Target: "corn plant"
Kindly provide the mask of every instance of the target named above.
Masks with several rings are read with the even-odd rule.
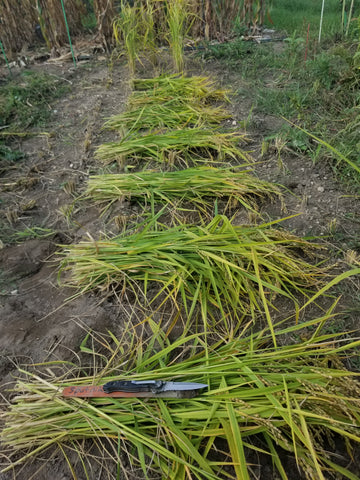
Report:
[[[243,4],[242,19],[246,24],[249,30],[251,30],[254,34],[258,29],[258,28],[262,26],[264,21],[265,7],[265,0],[244,0]]]
[[[172,345],[155,325],[149,343],[121,338],[92,335],[92,348],[82,342],[82,350],[91,354],[95,370],[59,361],[36,366],[32,369],[20,369],[11,404],[0,414],[5,425],[0,436],[4,451],[3,473],[37,457],[52,458],[57,453],[64,456],[70,469],[74,472],[74,453],[78,453],[80,461],[75,460],[84,470],[84,478],[91,478],[91,461],[101,462],[101,457],[95,458],[83,445],[84,440],[95,442],[105,462],[102,466],[111,479],[120,478],[121,472],[118,467],[124,464],[123,454],[129,455],[124,475],[131,473],[138,478],[147,478],[150,471],[158,478],[174,480],[199,479],[213,480],[226,479],[250,480],[254,454],[261,463],[271,460],[276,475],[284,480],[293,478],[293,466],[289,467],[287,457],[292,457],[305,478],[324,480],[332,474],[338,478],[358,478],[350,471],[354,443],[360,441],[359,374],[346,370],[342,361],[356,354],[360,340],[341,340],[341,335],[324,333],[323,327],[333,316],[333,307],[321,317],[287,328],[277,326],[276,337],[294,339],[275,349],[271,347],[271,336],[267,329],[251,335],[246,328],[231,340],[225,339],[205,350],[203,334],[177,339]],[[190,399],[126,399],[104,398],[98,399],[62,398],[61,391],[67,385],[100,385],[114,379],[129,380],[168,380],[201,382],[209,386],[198,397]],[[350,460],[345,461],[330,448],[340,438],[344,441]],[[179,359],[179,351],[188,352]]]
[[[98,31],[98,35],[102,41],[102,43],[108,51],[113,42],[114,30],[113,21],[115,17],[116,13],[115,7],[114,0],[93,0],[93,5],[94,13],[96,18]]]
[[[106,164],[116,161],[122,165],[127,160],[140,160],[153,161],[172,166],[177,163],[187,165],[194,163],[224,162],[229,159],[241,159],[249,163],[251,160],[247,152],[238,147],[238,143],[246,140],[246,136],[235,132],[221,132],[215,129],[198,128],[182,128],[171,131],[151,132],[140,136],[137,132],[129,134],[117,142],[111,142],[100,145],[96,151],[95,156]]]
[[[240,205],[252,210],[256,209],[256,199],[268,198],[274,195],[280,195],[280,191],[275,185],[258,179],[247,170],[204,167],[199,167],[171,172],[145,171],[136,173],[99,175],[90,176],[85,194],[89,198],[98,202],[112,202],[124,199],[135,199],[142,203],[162,203],[172,207],[179,203],[187,202],[204,211],[213,206],[215,201],[223,199],[226,203],[225,210]]]
[[[235,226],[224,216],[218,215],[207,225],[190,227],[186,225],[160,230],[151,223],[141,231],[127,236],[123,235],[111,240],[85,241],[65,247],[61,271],[68,271],[66,285],[77,288],[78,295],[95,289],[105,289],[111,286],[131,289],[136,293],[140,282],[143,286],[144,297],[147,297],[149,284],[153,282],[158,285],[158,291],[151,303],[161,294],[172,300],[179,311],[184,308],[189,320],[199,307],[205,327],[212,324],[210,319],[220,315],[222,328],[232,328],[231,320],[260,310],[265,312],[270,323],[269,310],[275,296],[282,295],[294,299],[295,291],[307,295],[309,290],[322,283],[324,270],[305,261],[300,254],[301,250],[310,255],[317,246],[286,232],[273,229],[267,223],[259,227]]]

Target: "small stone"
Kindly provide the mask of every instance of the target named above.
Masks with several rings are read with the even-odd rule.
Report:
[[[317,188],[318,192],[323,193],[325,189],[323,188],[325,187],[320,186]]]
[[[232,123],[233,126],[236,126],[237,124],[236,120],[233,120]]]
[[[18,291],[16,289],[14,290],[13,290],[9,293],[12,295],[17,295]]]

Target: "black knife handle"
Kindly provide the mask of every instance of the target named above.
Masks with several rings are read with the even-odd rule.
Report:
[[[142,392],[152,392],[156,393],[160,391],[163,384],[163,381],[150,381],[144,382],[138,381],[140,382],[134,381],[111,381],[103,385],[104,392],[108,394],[114,392],[120,391],[125,392],[135,393]]]

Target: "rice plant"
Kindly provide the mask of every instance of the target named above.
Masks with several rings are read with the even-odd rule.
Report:
[[[135,75],[135,69],[137,59],[141,64],[140,55],[148,53],[154,65],[157,61],[156,56],[157,52],[154,15],[154,4],[149,0],[142,2],[137,1],[133,2],[129,2],[122,0],[119,17],[114,20],[113,27],[114,36],[117,46],[123,46],[125,50],[129,64],[129,68],[131,75]]]
[[[102,358],[105,364],[91,373],[87,368],[58,361],[19,371],[20,376],[13,390],[13,401],[1,415],[5,425],[0,437],[5,451],[2,474],[38,457],[52,459],[54,454],[63,454],[72,472],[77,451],[86,478],[91,478],[92,454],[83,448],[83,441],[92,439],[108,462],[103,466],[112,480],[133,472],[139,478],[148,478],[149,471],[162,479],[183,480],[191,478],[211,480],[226,479],[250,480],[254,457],[261,463],[271,460],[275,475],[285,480],[293,478],[293,464],[287,461],[292,457],[305,478],[324,480],[331,475],[337,478],[357,478],[350,470],[355,443],[360,441],[360,397],[359,374],[345,370],[343,360],[356,353],[360,340],[342,340],[335,334],[323,333],[322,328],[333,315],[331,309],[320,318],[287,328],[277,328],[276,338],[302,338],[307,340],[289,342],[276,349],[270,347],[271,335],[265,330],[253,335],[245,329],[236,338],[213,345],[209,351],[203,348],[204,338],[199,334],[179,339],[170,345],[160,330],[155,330],[149,343],[133,342],[126,348],[123,338],[100,336],[92,348],[83,348],[95,358]],[[61,391],[67,385],[100,385],[114,379],[139,380],[157,379],[201,382],[209,385],[208,389],[193,399],[84,399],[62,397]],[[334,452],[335,439],[343,441],[350,459],[344,459]],[[128,467],[124,467],[124,455],[128,456]],[[162,348],[155,348],[154,337]],[[179,351],[188,352],[179,359]]]
[[[241,159],[249,163],[250,159],[248,154],[237,146],[239,142],[245,140],[246,136],[233,131],[225,133],[214,129],[205,129],[199,128],[186,128],[169,131],[150,133],[142,135],[136,133],[126,136],[118,142],[111,142],[100,145],[96,151],[95,156],[106,164],[116,161],[123,165],[125,160],[151,160],[172,166],[176,163],[187,165],[193,163],[223,162],[229,159]]]
[[[248,209],[256,210],[257,205],[256,200],[266,197],[268,198],[274,195],[280,195],[279,189],[273,184],[258,179],[247,170],[204,167],[198,167],[171,172],[145,171],[136,173],[99,175],[90,176],[85,195],[98,202],[111,202],[124,199],[135,199],[142,203],[146,202],[153,203],[161,203],[174,206],[176,202],[182,203],[187,202],[196,206],[202,211],[213,206],[215,201],[222,199],[226,202],[225,210],[241,205]]]
[[[130,73],[134,76],[135,70],[135,65],[136,61],[139,57],[139,53],[141,48],[140,21],[139,12],[137,7],[131,5],[124,0],[122,0],[121,7],[121,11],[119,17],[114,22],[113,27],[114,35],[117,45],[121,44],[123,42],[128,61]]]
[[[142,29],[141,35],[142,37],[142,46],[144,53],[148,52],[152,61],[154,65],[158,62],[157,56],[158,50],[157,46],[155,18],[156,10],[154,7],[154,2],[151,0],[145,0],[145,3],[140,4],[140,13]]]
[[[232,319],[263,310],[271,324],[269,309],[275,296],[280,294],[293,299],[295,291],[306,295],[310,289],[322,283],[323,269],[309,263],[301,256],[301,251],[311,255],[317,246],[283,231],[273,229],[269,223],[259,226],[234,226],[226,216],[217,215],[209,224],[201,226],[182,225],[162,230],[154,228],[153,222],[141,231],[128,236],[123,235],[111,240],[85,241],[65,247],[61,271],[68,271],[66,285],[76,287],[78,295],[96,289],[105,289],[111,286],[131,289],[136,293],[141,283],[146,299],[150,282],[158,285],[158,292],[153,299],[148,299],[150,303],[161,294],[172,300],[179,311],[184,307],[187,319],[191,319],[196,307],[200,309],[205,328],[220,315],[220,328],[231,329]]]
[[[189,14],[188,7],[188,0],[167,0],[166,4],[167,16],[166,20],[168,25],[169,35],[168,42],[169,40],[170,51],[172,55],[175,69],[178,73],[184,71],[184,41],[187,29],[187,22]]]

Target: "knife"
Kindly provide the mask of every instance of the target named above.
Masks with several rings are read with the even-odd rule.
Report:
[[[63,397],[80,397],[84,398],[95,397],[125,398],[138,397],[143,398],[147,397],[160,398],[191,398],[197,394],[199,390],[208,386],[207,384],[188,382],[178,382],[158,380],[133,381],[127,381],[118,380],[114,381],[110,381],[101,386],[96,386],[92,385],[86,386],[71,386],[65,387],[62,393]]]

